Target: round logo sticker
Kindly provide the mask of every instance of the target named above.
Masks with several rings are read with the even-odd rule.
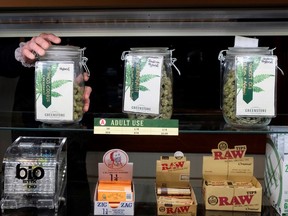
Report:
[[[218,202],[218,198],[215,196],[210,196],[208,199],[208,203],[211,205],[216,205]]]
[[[174,157],[179,160],[181,160],[184,156],[183,152],[179,151],[177,151],[174,153]]]
[[[227,142],[223,141],[222,141],[218,143],[218,149],[222,151],[224,151],[228,149],[228,145]]]
[[[123,167],[127,164],[129,159],[128,160],[128,155],[123,150],[119,149],[113,149],[108,151],[107,151],[103,157],[103,161],[105,165],[109,168],[114,169],[119,169]]]
[[[106,120],[104,119],[100,119],[99,122],[100,125],[102,126],[106,125]]]
[[[159,208],[159,212],[165,212],[165,207],[164,206],[160,206]]]

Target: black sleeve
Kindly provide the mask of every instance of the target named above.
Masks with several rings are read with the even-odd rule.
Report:
[[[1,39],[0,40],[0,66],[1,64],[0,71],[0,75],[3,76],[11,78],[15,78],[16,77],[20,74],[24,67],[23,68],[22,64],[15,59],[15,49],[19,47],[19,39],[17,38],[3,38]]]

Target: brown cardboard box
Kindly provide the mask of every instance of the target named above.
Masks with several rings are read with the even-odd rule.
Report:
[[[257,212],[261,212],[262,202],[262,187],[260,183],[253,175],[254,162],[253,157],[245,157],[246,150],[246,146],[235,146],[234,149],[229,149],[228,144],[224,142],[220,142],[217,149],[212,150],[212,156],[203,156],[203,196],[206,210],[242,211]]]
[[[175,215],[192,216],[196,216],[197,208],[197,202],[195,194],[193,189],[190,183],[190,161],[187,161],[182,152],[182,156],[162,156],[160,160],[157,160],[156,165],[156,183],[155,187],[157,203],[157,211],[158,215]]]

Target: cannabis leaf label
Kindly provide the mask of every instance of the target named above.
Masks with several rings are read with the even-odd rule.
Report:
[[[147,74],[141,75],[141,70],[145,67],[147,60],[147,58],[133,58],[132,56],[132,61],[126,61],[125,74],[125,93],[130,87],[130,96],[133,101],[137,100],[139,96],[139,91],[149,91],[149,90],[143,83],[147,82],[157,77],[159,77],[159,75],[151,74]]]
[[[52,98],[57,98],[63,96],[58,92],[56,90],[64,85],[69,82],[73,82],[70,80],[54,80],[53,82],[53,78],[56,73],[58,67],[58,63],[43,63],[42,68],[37,67],[36,72],[36,80],[35,78],[36,84],[36,101],[38,100],[41,95],[42,97],[42,104],[47,108],[51,105],[52,101]]]
[[[241,63],[240,63],[236,61],[236,66],[237,86],[237,96],[242,90],[243,95],[243,99],[247,104],[253,100],[253,93],[259,93],[265,91],[260,87],[256,85],[271,77],[275,76],[271,74],[264,74],[254,75],[255,70],[257,69],[260,63],[261,57],[254,57],[248,60]]]

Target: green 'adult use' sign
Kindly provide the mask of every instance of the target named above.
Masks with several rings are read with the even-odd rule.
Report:
[[[94,134],[119,134],[150,135],[178,135],[179,131],[179,125],[178,120],[173,119],[165,120],[144,119],[144,120],[135,119],[111,118],[94,118]]]

